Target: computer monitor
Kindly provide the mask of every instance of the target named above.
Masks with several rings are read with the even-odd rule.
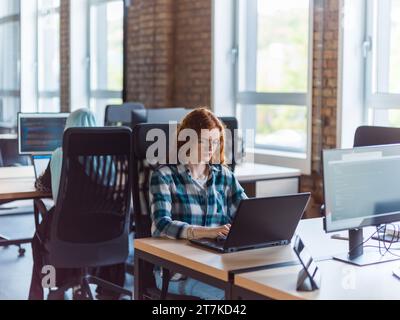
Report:
[[[50,154],[62,145],[64,131],[68,114],[64,113],[42,113],[40,114],[18,113],[18,139],[19,153],[22,155],[46,155]]]
[[[389,254],[383,257],[374,249],[363,252],[363,227],[380,225],[400,221],[400,145],[385,145],[342,150],[325,150],[323,154],[325,213],[324,226],[326,232],[349,230],[349,253],[335,257],[336,259],[358,265],[365,265],[399,259]]]
[[[147,122],[150,123],[158,123],[181,122],[186,115],[192,111],[193,110],[181,108],[162,108],[160,109],[148,109],[148,117]]]

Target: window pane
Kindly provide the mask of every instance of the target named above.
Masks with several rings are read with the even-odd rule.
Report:
[[[3,48],[7,48],[7,50],[0,50],[0,95],[2,90],[19,90],[19,74],[18,65],[20,53],[19,54],[20,42],[20,27],[19,22],[9,22],[11,23],[0,24],[0,42]]]
[[[38,3],[39,10],[49,10],[57,8],[60,6],[60,0],[39,0]]]
[[[373,93],[400,93],[400,74],[397,70],[400,62],[400,44],[399,40],[400,34],[400,0],[375,0],[374,5],[374,23],[373,60],[372,88]]]
[[[38,112],[49,112],[51,113],[60,111],[60,98],[58,97],[46,98],[43,97],[39,98],[39,108]]]
[[[91,38],[90,44],[91,66],[91,90],[101,90],[122,91],[123,83],[123,13],[124,9],[123,5],[123,1],[115,1],[107,3],[97,4],[91,7],[91,28],[90,32]]]
[[[400,127],[400,108],[398,109],[376,109],[370,108],[368,113],[369,117],[369,123],[370,125],[381,126],[396,127]]]
[[[16,126],[16,122],[17,114],[20,109],[20,77],[19,73],[20,51],[20,41],[19,0],[2,0],[0,3],[0,46],[3,50],[0,50],[0,133],[9,132],[14,130]]]
[[[20,10],[20,1],[18,0],[1,0],[0,3],[0,18],[2,18],[6,16],[10,16],[12,15],[19,14]]]
[[[391,17],[391,36],[390,59],[390,92],[395,93],[400,93],[400,74],[399,70],[400,62],[400,6],[400,0],[392,0]]]
[[[306,92],[308,85],[308,50],[309,0],[258,0],[258,36],[257,59],[257,92]]]
[[[240,31],[239,50],[240,58],[239,77],[240,81],[239,86],[241,91],[274,92],[307,92],[308,87],[309,19],[309,0],[258,0],[249,2],[245,0],[242,5],[241,11],[245,10],[247,17],[239,19]]]
[[[17,124],[17,114],[20,109],[20,98],[18,97],[4,96],[0,96],[0,133],[6,133],[11,131],[16,128]]]
[[[45,7],[39,7],[39,12],[41,12],[38,19],[38,83],[40,92],[59,92],[60,53],[59,44],[60,40],[59,36],[60,30],[60,24],[59,13],[55,11],[44,11],[49,6],[58,1],[40,1]]]
[[[256,136],[255,140],[256,146],[263,146],[275,149],[297,152],[306,152],[307,142],[307,107],[297,106],[269,105],[259,105],[256,107],[257,117]]]

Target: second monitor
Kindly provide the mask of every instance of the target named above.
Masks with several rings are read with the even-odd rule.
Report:
[[[19,153],[22,155],[46,155],[50,154],[62,145],[63,136],[67,118],[69,114],[63,113],[18,113],[18,139]]]
[[[381,255],[378,249],[364,250],[363,228],[370,226],[378,227],[383,224],[389,224],[400,220],[400,145],[387,145],[343,150],[325,150],[323,154],[324,172],[325,216],[325,231],[330,232],[349,230],[349,252],[335,258],[342,261],[357,265],[366,265],[400,258],[391,254]]]

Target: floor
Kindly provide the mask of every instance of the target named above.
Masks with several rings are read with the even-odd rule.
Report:
[[[28,298],[28,294],[31,277],[32,267],[32,254],[30,244],[22,246],[26,249],[25,256],[20,258],[18,255],[18,247],[10,247],[6,248],[0,247],[0,300],[25,300]],[[34,232],[34,223],[33,214],[27,213],[29,214],[5,216],[0,215],[0,234],[12,238],[28,238],[32,236]],[[133,277],[127,274],[125,286],[128,290],[133,290]],[[133,261],[133,249],[128,260]],[[129,247],[133,248],[133,244]]]

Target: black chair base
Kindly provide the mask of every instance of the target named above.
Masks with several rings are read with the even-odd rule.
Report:
[[[160,300],[161,294],[162,294],[161,290],[159,290],[155,288],[148,288],[144,294],[145,300]],[[167,293],[166,296],[165,300],[177,301],[178,300],[197,300],[195,301],[201,300],[199,297],[183,295],[178,295]]]
[[[82,269],[82,276],[74,279],[68,282],[59,288],[55,290],[51,290],[48,296],[48,300],[64,300],[65,292],[72,288],[78,287],[79,285],[79,290],[75,291],[73,295],[73,300],[95,300],[95,296],[94,296],[90,287],[90,283],[96,285],[100,287],[104,290],[118,294],[121,296],[129,296],[132,300],[133,294],[131,291],[125,289],[112,283],[99,278],[95,276],[90,275],[87,269]]]
[[[7,237],[3,235],[0,234],[0,247],[8,248],[10,246],[14,246],[18,247],[18,257],[20,257],[20,258],[25,256],[26,248],[25,250],[22,246],[22,244],[29,244],[31,241],[31,239],[25,239],[11,240]]]

